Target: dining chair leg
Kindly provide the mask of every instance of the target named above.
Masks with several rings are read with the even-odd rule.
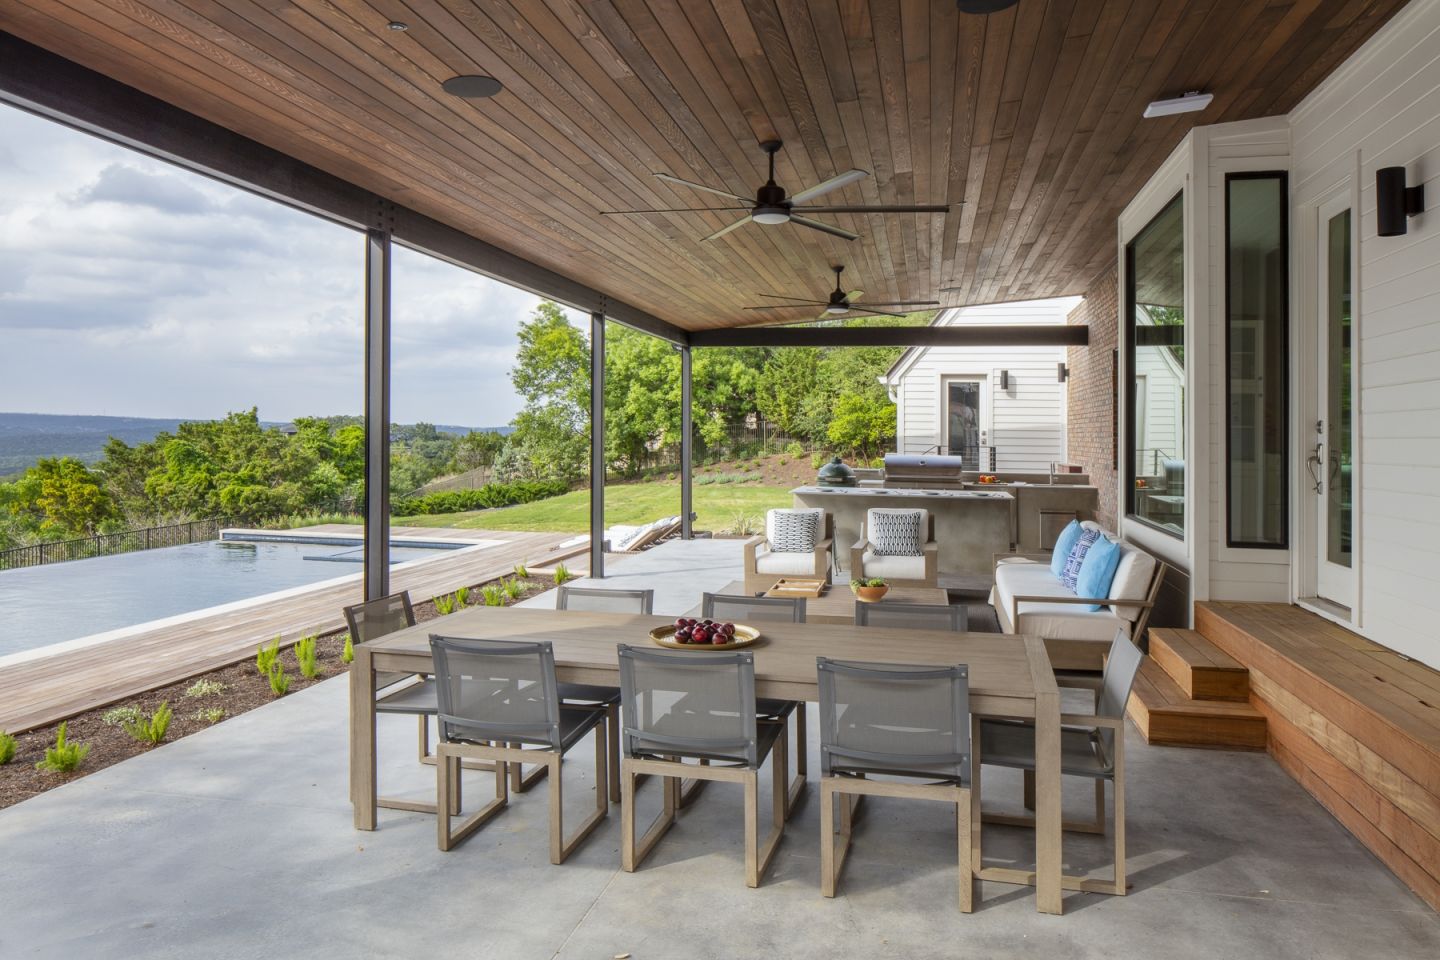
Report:
[[[418,726],[418,760],[423,763],[431,756],[429,738],[429,717],[422,714],[417,716]]]
[[[974,874],[971,864],[971,826],[972,814],[970,790],[962,790],[961,795],[956,803],[959,880],[959,910],[963,913],[972,913],[974,904]]]
[[[562,769],[564,760],[560,754],[550,754],[547,760],[549,770],[551,811],[550,816],[550,831],[551,863],[561,864],[595,829],[608,815],[607,739],[604,730],[597,727],[595,731],[595,787],[596,807],[576,829],[573,835],[566,837],[564,833]]]
[[[606,728],[606,739],[608,751],[609,791],[610,802],[617,804],[621,801],[620,768],[620,749],[619,742],[620,728],[619,703],[612,703],[607,707]]]
[[[461,814],[462,792],[459,785],[464,757],[469,756],[489,757],[486,747],[459,746],[443,743],[437,747],[436,762],[437,779],[436,800],[437,846],[442,851],[448,851],[465,839],[509,805],[505,764],[495,757],[495,798],[466,819],[457,828],[451,829],[451,818]]]
[[[744,779],[744,814],[746,882],[748,887],[755,888],[759,886],[760,871],[759,866],[758,815],[758,772],[750,769]]]
[[[982,768],[980,749],[980,717],[972,717],[971,742],[971,780],[970,791],[972,836],[971,851],[971,862],[973,872],[978,875],[983,867],[982,843],[983,835],[983,798],[981,786]]]
[[[511,761],[506,764],[510,772],[510,788],[511,792],[518,794],[527,792],[549,774],[549,765],[542,763],[537,763],[529,773],[525,773],[521,761]],[[511,743],[506,746],[518,749],[522,745],[517,743]]]
[[[1113,774],[1114,808],[1114,894],[1125,895],[1127,890],[1125,827],[1124,766],[1122,741],[1124,729],[1117,731]]]
[[[834,777],[823,777],[820,782],[822,808],[821,813],[822,840],[821,861],[821,884],[823,896],[834,898],[838,888],[838,880],[851,845],[853,826],[853,803],[855,796],[843,790],[842,781]],[[835,806],[838,799],[841,808],[840,827],[836,828]]]

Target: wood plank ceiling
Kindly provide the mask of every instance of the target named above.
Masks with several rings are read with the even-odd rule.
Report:
[[[0,28],[692,330],[806,317],[806,312],[744,312],[763,293],[824,299],[833,263],[846,265],[846,288],[863,288],[869,301],[939,299],[950,306],[1077,293],[1114,255],[1114,217],[1191,126],[1284,113],[1404,4],[1402,0],[1033,0],[988,17],[959,14],[952,0],[8,0],[0,6]],[[601,210],[714,206],[713,198],[650,177],[657,170],[750,197],[766,177],[758,140],[783,139],[776,179],[792,193],[854,166],[873,175],[824,198],[836,204],[949,203],[946,215],[817,215],[862,235],[854,243],[795,226],[750,224],[708,244],[700,239],[736,218],[727,212],[608,217]],[[1213,92],[1215,103],[1201,114],[1143,121],[1145,103],[1194,89]],[[440,92],[443,79],[472,72],[494,75],[506,89],[491,101],[463,101]]]

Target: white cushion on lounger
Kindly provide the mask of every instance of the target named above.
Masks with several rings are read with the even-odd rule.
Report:
[[[1121,542],[1121,557],[1107,596],[1112,599],[1137,600],[1146,600],[1156,566],[1156,560],[1151,554]],[[1109,609],[1126,620],[1135,620],[1142,611],[1137,606],[1111,605]]]
[[[1010,623],[1013,596],[1075,596],[1053,576],[1047,563],[1019,562],[1004,562],[997,566],[995,572],[996,581],[991,596],[1003,632],[1031,635],[1047,638],[1110,640],[1118,627],[1129,626],[1107,606],[1098,611],[1090,611],[1079,604],[1020,602],[1018,624]]]

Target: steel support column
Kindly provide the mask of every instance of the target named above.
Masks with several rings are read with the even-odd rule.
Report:
[[[681,360],[681,510],[681,537],[685,540],[693,539],[693,492],[692,487],[693,469],[692,355],[690,347],[682,345],[679,349]]]
[[[364,409],[365,449],[364,544],[363,553],[364,599],[372,600],[389,594],[390,495],[390,452],[391,234],[385,223],[389,211],[384,204],[376,221],[382,225],[367,229],[365,259],[365,384]]]
[[[590,578],[604,578],[604,538],[605,522],[604,511],[606,466],[604,452],[605,431],[604,424],[605,329],[606,317],[602,310],[591,313],[591,362],[590,366],[591,384],[590,417],[591,440],[590,499]]]

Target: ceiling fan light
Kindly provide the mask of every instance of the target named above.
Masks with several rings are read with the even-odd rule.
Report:
[[[824,312],[831,315],[837,315],[849,312],[849,305],[846,303],[832,303],[827,305]]]
[[[757,206],[751,212],[751,221],[766,225],[782,224],[788,222],[791,217],[790,211],[785,207],[773,206]]]

